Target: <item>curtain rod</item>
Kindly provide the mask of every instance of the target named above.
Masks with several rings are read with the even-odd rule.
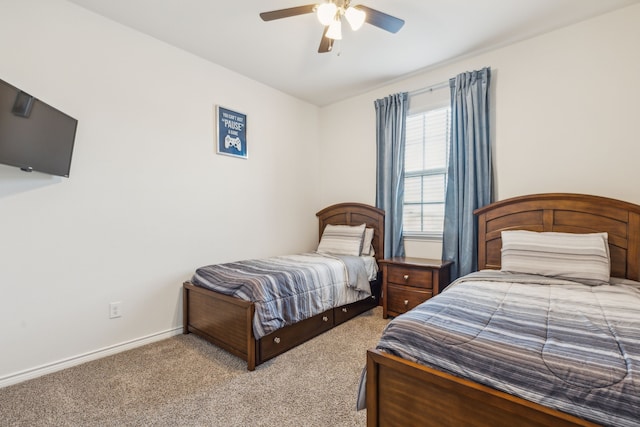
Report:
[[[413,96],[428,92],[430,92],[448,87],[449,87],[449,83],[450,82],[447,81],[443,82],[437,83],[433,85],[408,92],[409,96]]]

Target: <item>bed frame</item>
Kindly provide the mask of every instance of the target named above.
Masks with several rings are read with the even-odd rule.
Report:
[[[467,380],[375,350],[369,350],[367,354],[367,422],[368,426],[589,426],[596,425],[584,420]],[[500,269],[501,230],[521,230],[584,233],[607,231],[609,235],[612,276],[640,281],[640,206],[604,197],[577,194],[551,193],[518,197],[498,202],[476,210],[478,221],[478,269]]]
[[[257,340],[254,336],[252,327],[255,308],[252,302],[225,295],[185,282],[183,286],[183,334],[193,333],[241,358],[246,361],[248,370],[254,370],[256,366],[372,308],[379,304],[381,281],[379,277],[372,285],[373,296],[363,300],[329,310],[295,324],[277,330]],[[327,224],[342,225],[358,225],[365,223],[374,230],[373,245],[377,260],[382,259],[384,252],[384,211],[374,207],[358,203],[342,203],[325,208],[316,214],[319,220],[319,237]]]

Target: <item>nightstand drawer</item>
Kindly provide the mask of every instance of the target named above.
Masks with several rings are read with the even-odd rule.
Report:
[[[408,266],[398,265],[389,265],[387,268],[387,281],[394,284],[432,289],[433,285],[432,271],[430,269],[418,268],[413,268]]]
[[[387,299],[387,308],[389,312],[400,314],[410,310],[428,299],[432,297],[433,293],[429,290],[418,288],[413,288],[401,285],[388,284],[386,297]]]

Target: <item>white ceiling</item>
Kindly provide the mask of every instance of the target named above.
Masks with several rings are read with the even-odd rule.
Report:
[[[361,4],[406,20],[405,26],[395,35],[367,24],[357,32],[352,32],[348,26],[343,26],[343,39],[335,44],[332,53],[317,54],[323,28],[312,13],[264,23],[259,17],[260,12],[309,4],[314,0],[68,0],[113,20],[306,101],[321,106],[368,91],[390,81],[450,60],[521,40],[610,11],[636,3],[640,0],[354,0],[353,5]]]

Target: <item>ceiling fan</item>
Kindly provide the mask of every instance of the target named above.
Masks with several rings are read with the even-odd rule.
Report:
[[[300,6],[260,13],[260,17],[265,21],[269,21],[284,18],[311,13],[315,13],[324,29],[318,51],[320,53],[330,52],[333,47],[334,41],[342,38],[342,18],[344,17],[354,31],[358,30],[365,22],[392,33],[398,32],[403,26],[405,21],[374,9],[362,5],[350,6],[350,0],[328,0],[322,3]]]

